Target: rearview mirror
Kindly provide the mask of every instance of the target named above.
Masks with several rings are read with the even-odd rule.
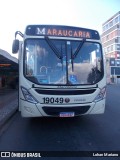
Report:
[[[15,39],[13,42],[12,47],[12,53],[15,54],[18,52],[19,48],[19,40]]]

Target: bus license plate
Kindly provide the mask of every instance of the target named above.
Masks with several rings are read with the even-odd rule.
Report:
[[[74,112],[61,112],[59,116],[62,117],[74,117],[75,116]]]

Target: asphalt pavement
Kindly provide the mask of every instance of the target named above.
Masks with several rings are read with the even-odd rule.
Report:
[[[11,117],[17,110],[18,108],[18,90],[14,89],[7,88],[4,88],[0,89],[0,127],[4,125]]]

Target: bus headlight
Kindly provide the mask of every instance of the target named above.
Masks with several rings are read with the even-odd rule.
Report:
[[[38,102],[31,94],[26,88],[22,87],[21,88],[22,92],[24,96],[25,100],[31,103],[37,104]]]
[[[100,101],[105,98],[106,94],[106,87],[105,87],[101,89],[99,93],[94,100],[94,102],[96,102]]]

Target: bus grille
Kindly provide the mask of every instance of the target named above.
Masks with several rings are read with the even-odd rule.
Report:
[[[88,89],[74,90],[52,90],[48,89],[48,90],[43,89],[45,90],[35,89],[36,92],[40,94],[53,95],[80,95],[91,94],[95,92],[97,90],[95,89]]]
[[[78,115],[84,114],[89,110],[90,106],[84,106],[70,107],[49,107],[46,106],[42,107],[42,108],[47,115],[56,116],[60,116],[58,115],[62,112],[74,112],[76,117]]]

